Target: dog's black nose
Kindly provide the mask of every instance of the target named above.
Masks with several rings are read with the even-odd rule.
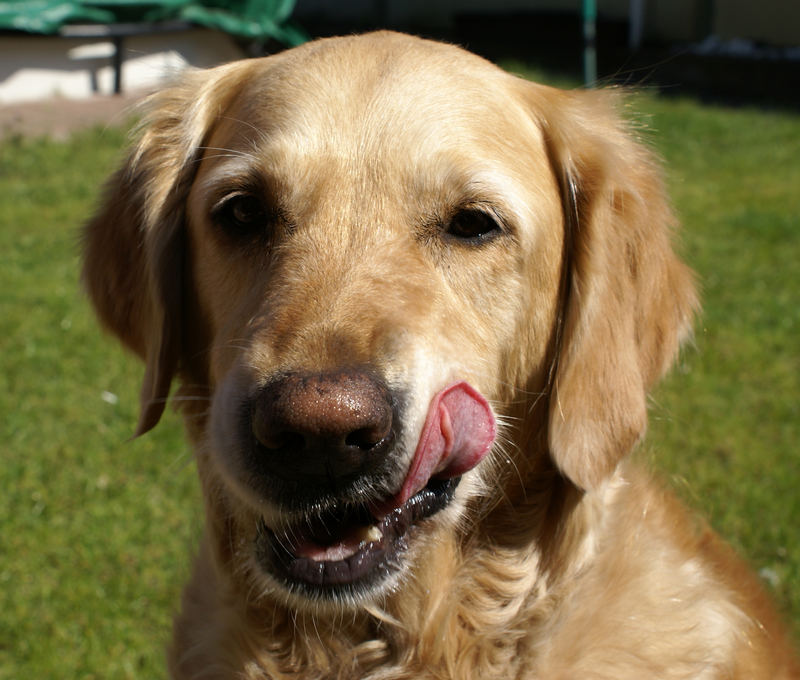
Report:
[[[337,372],[316,374],[290,373],[267,384],[255,398],[251,411],[252,430],[257,442],[258,465],[263,470],[284,480],[317,484],[336,483],[366,473],[381,459],[393,442],[393,410],[389,390],[380,380],[361,370],[352,369]]]

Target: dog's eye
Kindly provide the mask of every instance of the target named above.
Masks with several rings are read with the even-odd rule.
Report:
[[[446,226],[446,233],[450,236],[459,240],[475,244],[483,242],[501,233],[501,229],[497,221],[485,211],[477,209],[462,209],[453,216]]]
[[[267,209],[261,200],[251,194],[239,193],[226,197],[213,211],[214,219],[225,229],[234,233],[246,234],[254,231],[263,226],[268,218]]]

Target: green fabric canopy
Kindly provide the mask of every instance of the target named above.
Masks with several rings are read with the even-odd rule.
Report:
[[[296,0],[17,0],[9,2],[0,0],[0,29],[25,31],[33,33],[54,34],[66,23],[141,23],[178,20],[220,30],[242,38],[261,40],[274,38],[290,46],[304,42],[308,37],[290,18]]]

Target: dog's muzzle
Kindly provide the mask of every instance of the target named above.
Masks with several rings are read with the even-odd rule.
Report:
[[[461,476],[479,463],[492,447],[496,429],[494,417],[485,399],[467,383],[456,383],[434,395],[411,460],[398,444],[401,439],[402,400],[369,371],[351,369],[322,374],[289,373],[271,381],[250,401],[247,418],[251,437],[248,465],[259,491],[286,516],[281,526],[269,526],[263,520],[258,527],[255,552],[258,564],[290,590],[316,598],[355,595],[383,582],[397,567],[414,528],[450,503]]]

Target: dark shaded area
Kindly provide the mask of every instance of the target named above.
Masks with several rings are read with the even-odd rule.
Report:
[[[600,19],[597,28],[598,77],[601,83],[651,87],[657,87],[665,94],[690,93],[706,100],[765,105],[800,107],[800,60],[698,53],[697,46],[677,46],[646,44],[634,53],[628,47],[628,26],[626,22],[611,22]],[[581,21],[578,14],[539,14],[527,13],[511,15],[461,15],[456,22],[455,39],[472,50],[492,59],[517,58],[570,77],[581,78],[583,49]]]
[[[719,51],[703,54],[696,45],[667,45],[647,43],[634,52],[628,48],[628,22],[604,20],[601,15],[597,27],[598,80],[602,85],[619,84],[635,87],[657,88],[665,95],[689,94],[710,102],[800,109],[800,60],[781,56],[786,50],[760,50],[762,56],[733,56]],[[494,61],[517,60],[581,83],[583,46],[580,13],[544,12],[501,13],[463,13],[455,18],[453,30],[445,32],[418,27],[386,27],[409,31],[428,37],[452,41]],[[333,35],[377,28],[376,24],[337,26],[303,21],[304,27],[313,36]]]

